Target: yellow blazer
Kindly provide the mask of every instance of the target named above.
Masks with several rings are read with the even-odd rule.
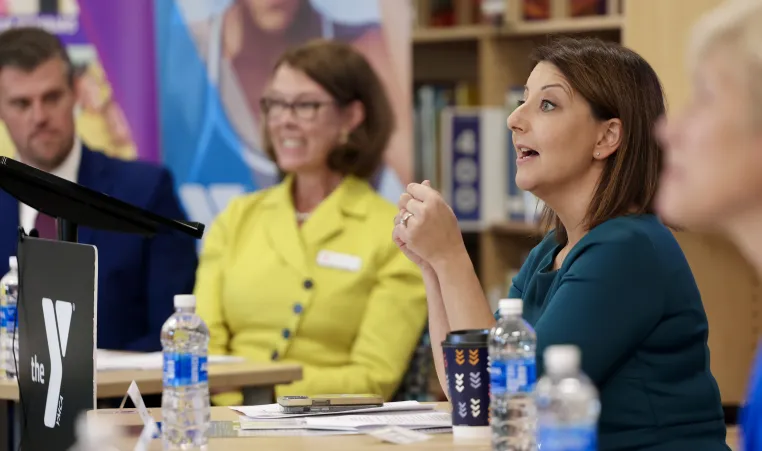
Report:
[[[276,396],[351,393],[375,393],[389,399],[397,389],[425,325],[427,313],[425,291],[420,270],[398,250],[392,240],[393,219],[397,208],[377,194],[367,182],[348,176],[315,210],[301,228],[297,227],[289,177],[278,186],[234,199],[209,228],[200,258],[195,290],[198,312],[212,332],[209,353],[242,356],[253,361],[278,361],[298,363],[303,366],[303,380],[276,388]],[[214,398],[216,404],[241,404],[241,395],[223,394]]]

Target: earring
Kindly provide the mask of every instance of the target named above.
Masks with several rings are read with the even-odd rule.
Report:
[[[600,152],[598,152],[597,151],[596,156],[600,157]]]
[[[346,130],[342,130],[339,137],[339,142],[342,146],[343,145],[347,144],[348,140],[349,134]]]

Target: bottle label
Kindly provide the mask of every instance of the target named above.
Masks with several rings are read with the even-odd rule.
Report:
[[[554,427],[539,425],[537,435],[538,444],[542,451],[596,451],[597,447],[597,430],[595,425],[576,426],[564,427],[554,426]]]
[[[208,381],[207,368],[207,357],[194,355],[189,353],[179,353],[165,352],[163,362],[163,383],[165,387],[177,387],[194,385],[200,383],[205,383]]]
[[[5,329],[6,327],[6,321],[5,316],[6,316],[5,312],[6,308],[3,304],[3,306],[0,306],[0,328]]]
[[[8,305],[4,307],[4,323],[6,330],[10,333],[14,333],[16,328],[17,312],[17,307],[14,305]]]
[[[524,359],[492,360],[490,368],[490,389],[492,394],[519,393],[528,393],[533,390],[536,380],[536,370],[535,359],[531,358]]]

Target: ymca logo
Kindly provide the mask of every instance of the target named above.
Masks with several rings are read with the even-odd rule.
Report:
[[[49,428],[53,428],[59,425],[63,406],[63,398],[60,394],[63,373],[62,360],[65,357],[72,315],[74,308],[73,303],[62,301],[56,301],[54,310],[52,299],[42,298],[42,306],[49,353],[51,370],[48,379],[48,390],[44,414],[44,425]],[[43,364],[38,362],[36,354],[31,358],[32,376],[32,381],[41,384],[45,384],[45,369]]]

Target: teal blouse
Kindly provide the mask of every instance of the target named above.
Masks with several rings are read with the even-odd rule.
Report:
[[[569,253],[559,270],[553,270],[553,260],[561,248],[551,231],[532,251],[513,282],[509,296],[524,299],[523,317],[535,328],[538,338],[537,355],[538,375],[542,374],[542,352],[551,344],[576,344],[582,351],[582,369],[599,389],[602,409],[599,422],[599,450],[698,451],[729,451],[725,441],[726,430],[718,385],[711,372],[708,344],[708,323],[699,292],[686,258],[671,232],[653,214],[612,219],[592,229]]]

